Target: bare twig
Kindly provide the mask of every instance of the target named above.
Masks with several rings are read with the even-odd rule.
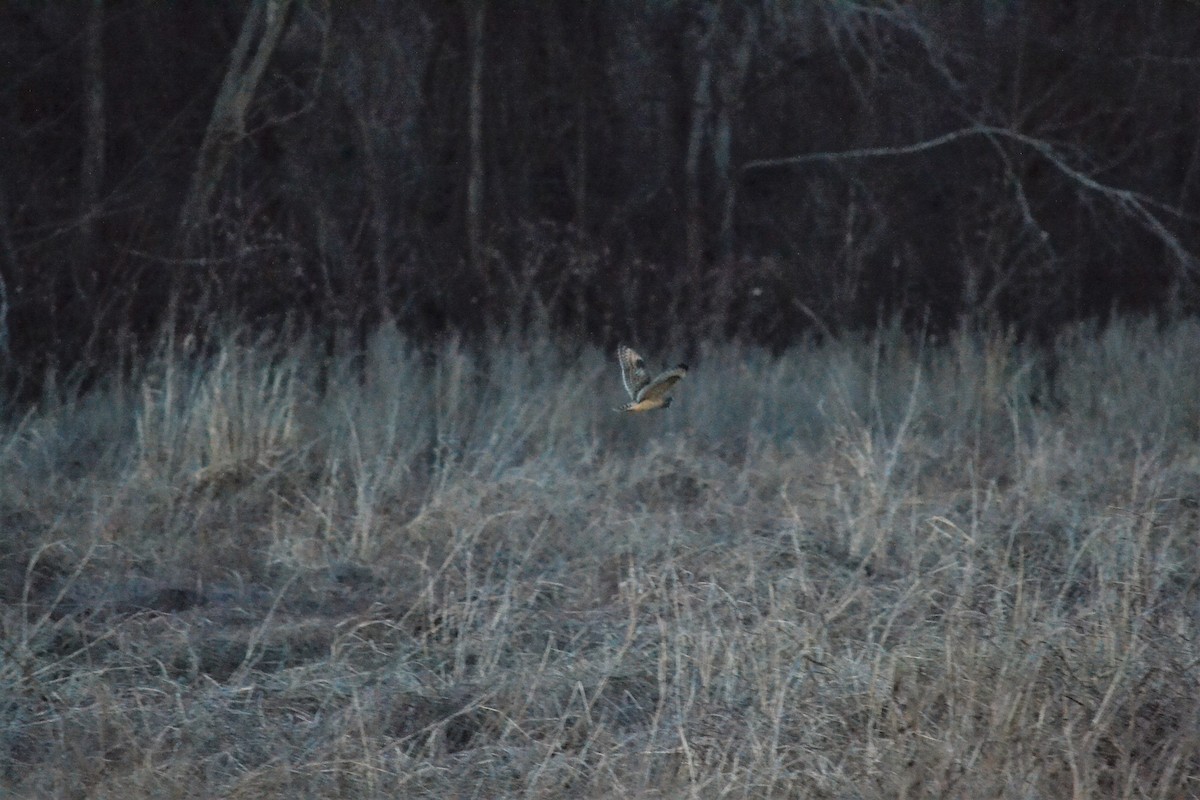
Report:
[[[981,136],[990,140],[1007,139],[1030,147],[1058,171],[1085,189],[1110,200],[1139,220],[1167,246],[1185,268],[1197,271],[1197,259],[1165,225],[1151,209],[1156,208],[1178,218],[1189,218],[1176,208],[1142,193],[1102,183],[1083,171],[1072,166],[1052,144],[1044,140],[1002,127],[977,124],[922,141],[907,145],[809,153],[796,156],[752,160],[741,165],[742,174],[757,170],[798,166],[813,162],[831,162],[864,158],[893,157],[918,153],[934,149],[965,138]]]

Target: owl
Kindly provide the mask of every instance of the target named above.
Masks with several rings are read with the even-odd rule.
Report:
[[[618,348],[618,355],[624,386],[633,401],[616,410],[623,412],[641,412],[670,406],[672,398],[666,394],[687,374],[688,368],[686,364],[681,364],[673,369],[663,372],[652,379],[646,369],[644,360],[632,349],[623,345]]]

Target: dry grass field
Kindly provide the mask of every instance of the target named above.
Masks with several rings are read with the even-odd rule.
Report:
[[[730,344],[667,348],[648,360],[692,365],[671,409],[635,416],[612,413],[624,399],[614,357],[589,346],[500,337],[482,349],[448,341],[422,350],[384,328],[360,357],[330,355],[304,339],[281,347],[225,335],[200,348],[166,342],[135,379],[100,385],[79,396],[60,383],[32,413],[10,411],[0,431],[0,796],[22,798],[981,798],[1200,797],[1200,324],[1184,320],[1161,329],[1132,321],[1063,335],[1053,404],[1033,354],[1005,339],[965,335],[923,349],[895,331],[778,354]]]

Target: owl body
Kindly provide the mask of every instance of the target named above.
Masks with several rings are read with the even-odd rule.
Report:
[[[669,407],[673,399],[667,394],[688,372],[687,364],[681,364],[652,378],[646,369],[644,360],[632,349],[623,345],[618,348],[618,359],[621,367],[623,383],[632,401],[617,410],[624,412],[640,412]]]

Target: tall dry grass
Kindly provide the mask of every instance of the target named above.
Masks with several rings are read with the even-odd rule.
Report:
[[[0,785],[13,797],[1022,797],[1184,797],[1200,795],[1200,552],[1200,325],[1186,320],[1163,330],[1131,322],[1064,335],[1051,405],[1039,356],[1005,338],[963,334],[938,347],[917,345],[898,332],[795,349],[780,356],[725,343],[661,356],[693,364],[671,410],[632,418],[611,412],[622,400],[614,359],[590,347],[500,336],[483,349],[448,341],[422,349],[385,327],[363,352],[331,355],[305,338],[285,346],[214,334],[206,348],[167,342],[137,378],[79,395],[52,393],[35,413],[11,415],[0,434],[0,622]]]

